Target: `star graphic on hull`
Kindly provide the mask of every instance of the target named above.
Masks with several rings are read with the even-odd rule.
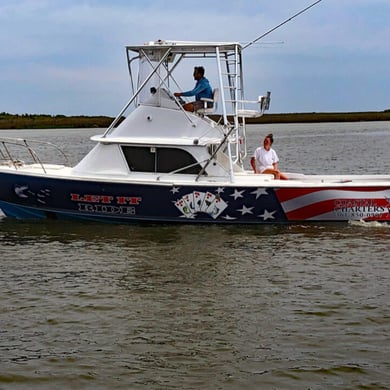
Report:
[[[243,198],[243,192],[245,192],[245,190],[237,191],[239,190],[235,189],[233,194],[229,195],[235,198],[233,199],[236,200],[238,198]]]
[[[264,219],[262,220],[275,219],[275,217],[273,215],[276,211],[269,212],[268,210],[264,209],[264,213],[260,215],[258,215],[258,217],[262,217]]]
[[[253,208],[254,207],[249,207],[249,208],[244,205],[243,205],[241,209],[238,209],[236,210],[241,212],[241,215],[249,214],[253,214],[252,210]]]
[[[178,193],[180,189],[181,188],[177,187],[173,186],[170,191],[171,193],[172,191],[172,194]]]
[[[256,195],[256,199],[257,199],[262,195],[268,195],[267,190],[264,188],[258,188],[254,191],[250,193]]]
[[[216,191],[216,193],[220,194],[224,192],[224,187],[219,187]]]
[[[224,216],[221,218],[228,220],[233,220],[238,219],[236,217],[232,217],[228,215]]]

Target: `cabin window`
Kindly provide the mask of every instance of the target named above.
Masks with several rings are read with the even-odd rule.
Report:
[[[130,171],[147,172],[156,172],[167,173],[175,171],[179,174],[198,174],[202,168],[191,154],[184,150],[175,148],[142,147],[126,146],[122,145],[122,149]]]

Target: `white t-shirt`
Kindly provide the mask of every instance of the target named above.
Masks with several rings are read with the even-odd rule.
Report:
[[[259,147],[255,150],[254,154],[256,166],[257,171],[261,173],[266,169],[274,169],[273,164],[278,162],[279,161],[278,157],[276,153],[272,148],[268,151],[263,148],[265,147]]]

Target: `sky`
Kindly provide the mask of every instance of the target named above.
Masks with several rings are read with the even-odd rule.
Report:
[[[157,40],[237,41],[244,44],[253,40],[312,4],[315,0],[211,0],[205,1],[157,0],[0,0],[0,111],[16,114],[85,115],[101,115],[116,116],[129,99],[131,91],[124,46]],[[270,113],[315,112],[382,111],[390,108],[390,0],[323,0],[306,12],[295,18],[244,51],[243,65],[245,74],[246,98],[253,99],[267,91],[272,91]],[[188,82],[182,89],[191,89],[194,84],[191,67],[188,71]]]

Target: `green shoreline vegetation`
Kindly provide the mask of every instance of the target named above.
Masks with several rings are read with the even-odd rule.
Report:
[[[0,115],[0,129],[39,129],[62,128],[107,128],[112,122],[114,118],[106,116],[74,116],[56,115],[34,114],[10,114],[3,111]],[[369,121],[390,121],[390,109],[382,111],[334,113],[293,113],[265,114],[258,118],[247,118],[245,123],[252,124],[289,123],[308,123],[331,122],[346,122]],[[219,120],[219,115],[214,115],[212,119]]]
[[[104,128],[109,126],[113,120],[113,118],[105,116],[74,116],[56,115],[34,114],[11,114],[3,112],[0,115],[0,129],[40,129],[63,128],[83,128],[100,127]]]

